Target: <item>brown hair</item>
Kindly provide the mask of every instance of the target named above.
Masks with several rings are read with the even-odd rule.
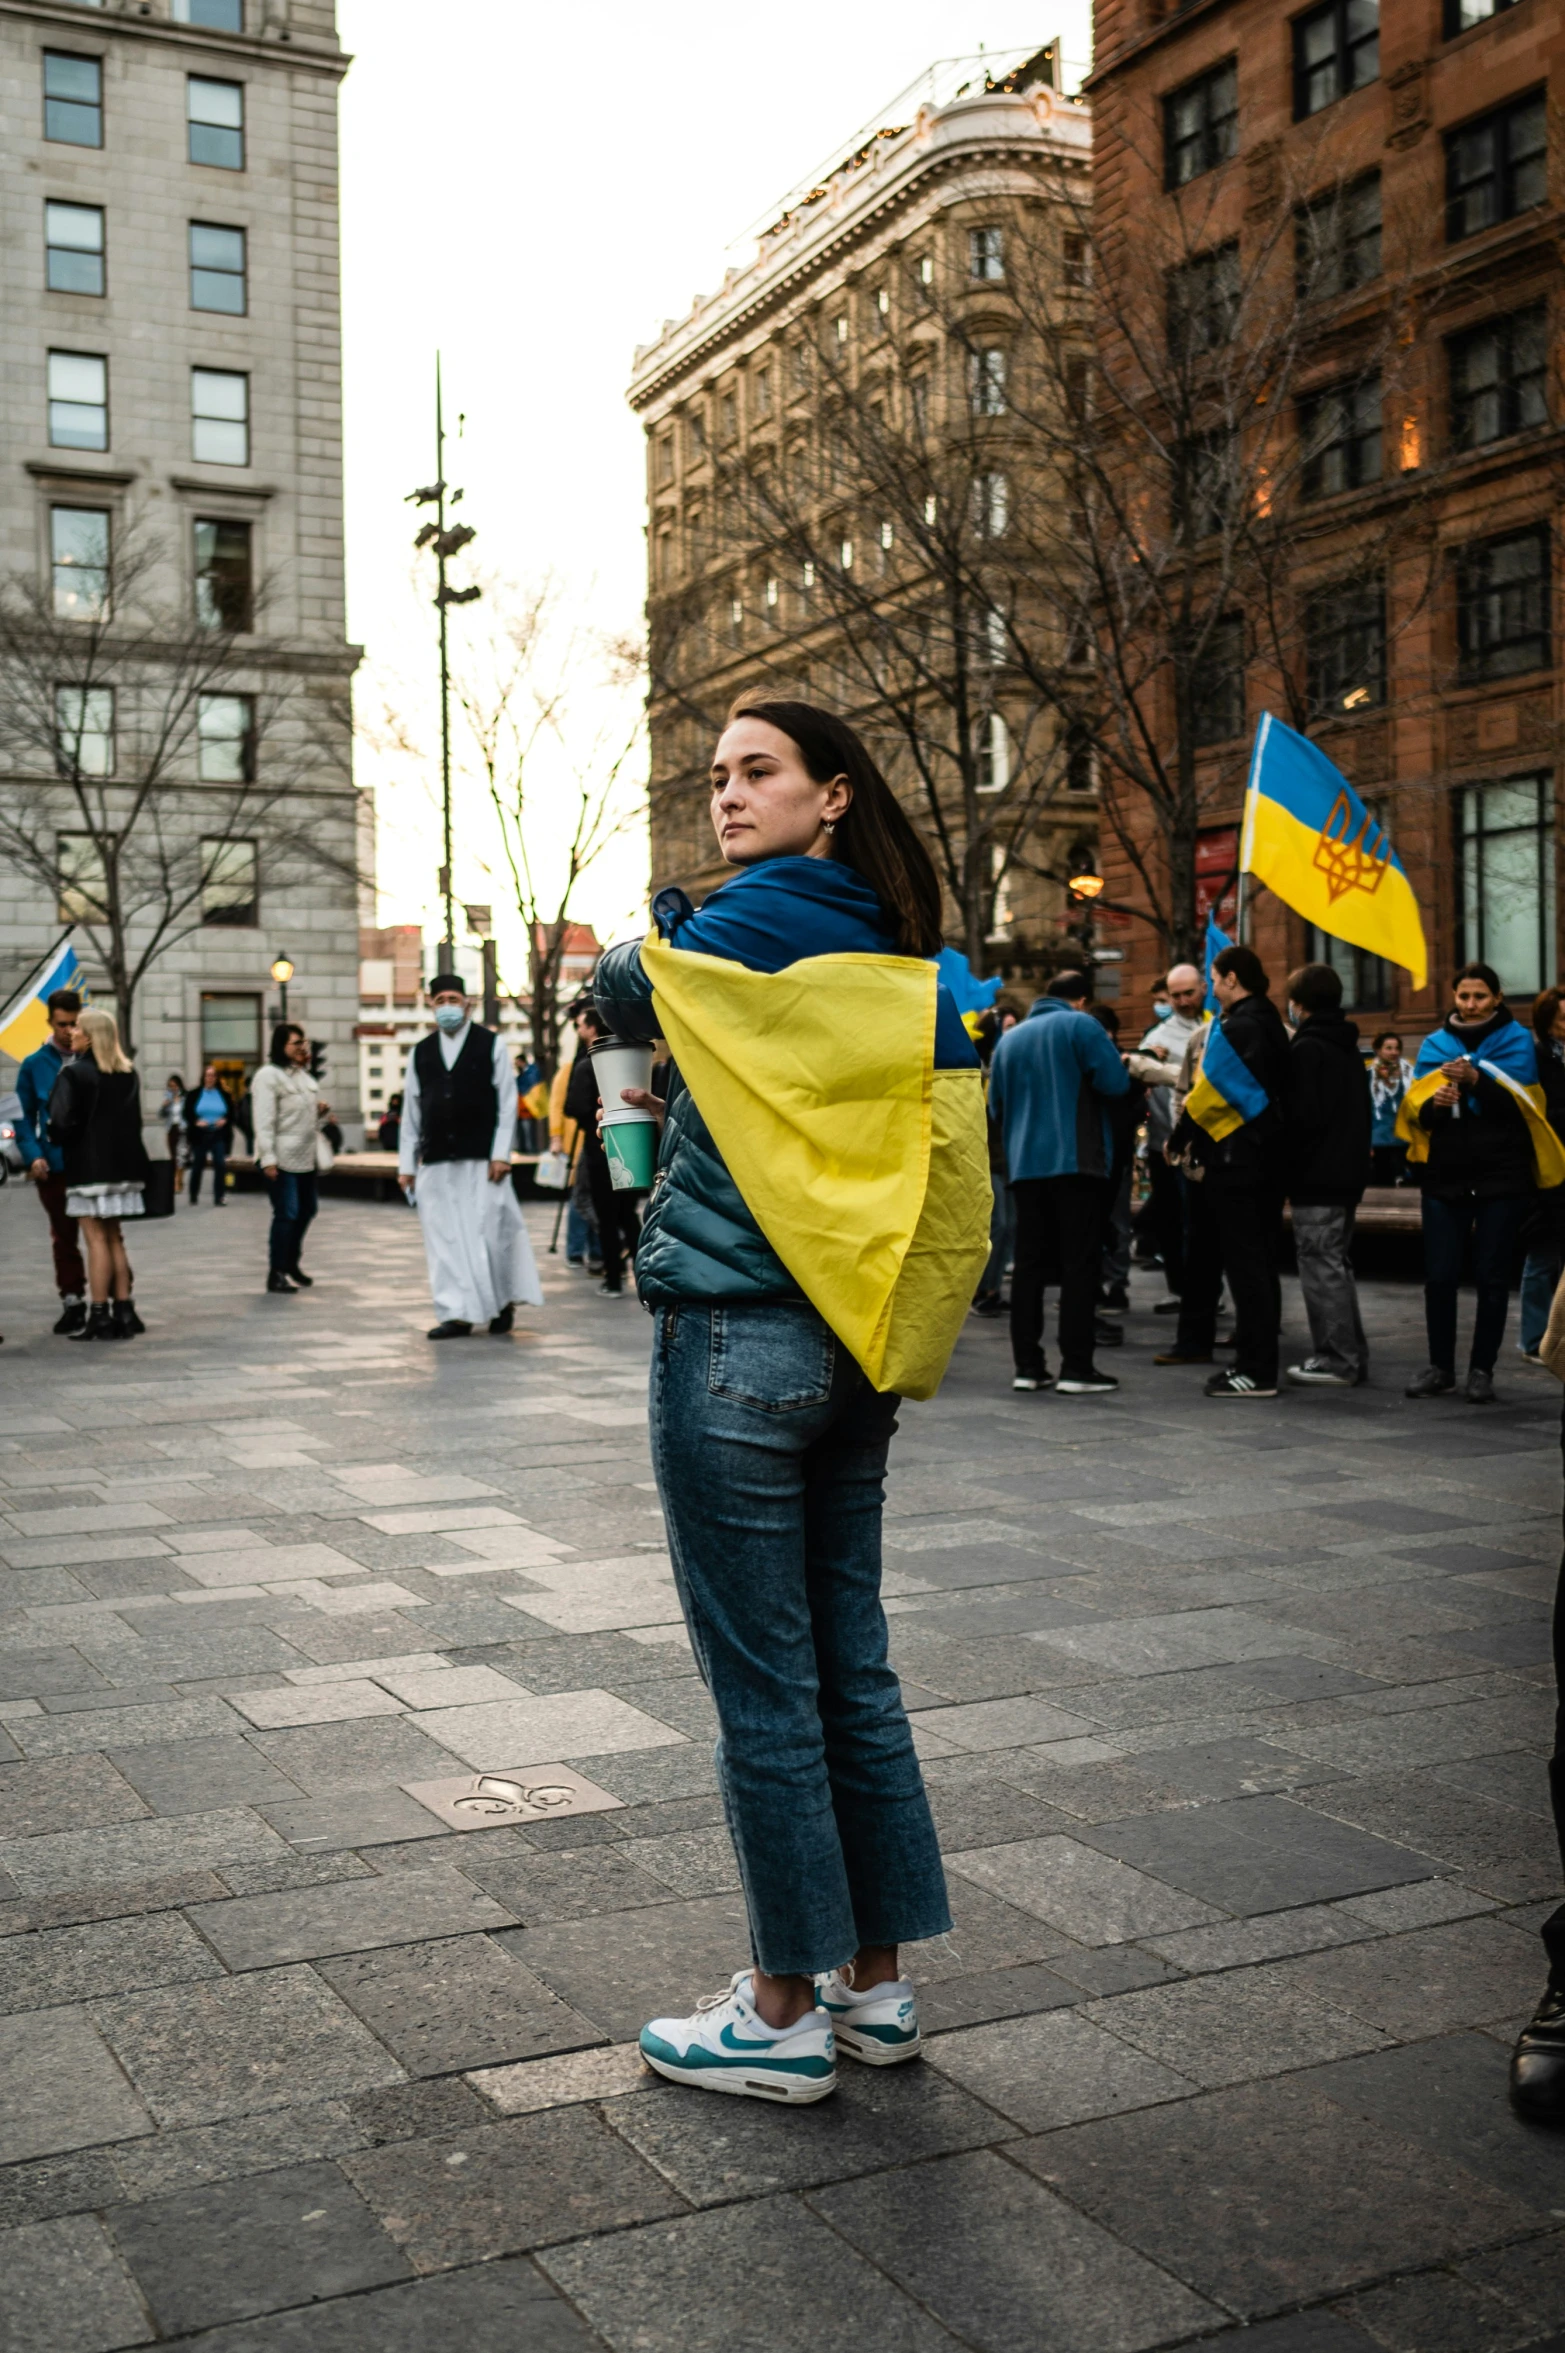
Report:
[[[739,699],[728,713],[728,723],[748,717],[775,727],[796,745],[809,778],[822,785],[844,775],[852,791],[850,805],[835,825],[833,856],[865,877],[895,923],[899,950],[908,956],[933,956],[942,945],[941,892],[933,861],[877,765],[856,732],[835,714],[801,701],[760,697]]]
[[[1286,985],[1287,998],[1307,1014],[1313,1015],[1337,1010],[1344,1000],[1340,975],[1330,966],[1319,963],[1307,963],[1289,975]]]
[[[1536,1038],[1542,1042],[1551,1036],[1553,1025],[1565,996],[1565,991],[1556,986],[1544,990],[1535,1000],[1531,1013],[1531,1024]]]
[[[1269,978],[1255,951],[1243,943],[1235,943],[1219,951],[1212,964],[1213,973],[1234,977],[1248,994],[1266,996],[1269,986]]]

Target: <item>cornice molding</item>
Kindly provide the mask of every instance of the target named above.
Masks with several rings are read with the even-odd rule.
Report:
[[[0,17],[60,28],[90,40],[129,36],[240,63],[305,71],[340,82],[353,62],[350,54],[282,36],[265,37],[217,33],[203,28],[109,8],[85,8],[63,0],[0,0]]]

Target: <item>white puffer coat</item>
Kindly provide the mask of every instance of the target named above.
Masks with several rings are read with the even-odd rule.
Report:
[[[261,1168],[276,1165],[280,1170],[295,1174],[315,1171],[317,1164],[318,1084],[306,1069],[266,1064],[257,1073],[251,1087],[256,1161]]]

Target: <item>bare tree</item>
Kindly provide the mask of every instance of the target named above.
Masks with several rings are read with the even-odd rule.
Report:
[[[300,789],[324,773],[340,786],[351,726],[337,696],[285,695],[268,684],[265,645],[240,645],[225,621],[170,608],[156,597],[164,551],[132,525],[62,588],[18,576],[0,586],[0,762],[10,774],[0,798],[0,855],[80,928],[114,998],[126,1047],[135,1045],[137,999],[151,969],[204,922],[252,920],[261,850],[272,886],[320,867],[355,873],[356,844],[336,844],[298,803]]]
[[[607,850],[645,816],[645,797],[631,771],[644,731],[638,691],[642,674],[639,647],[596,644],[561,623],[557,590],[548,582],[525,592],[498,583],[487,591],[485,609],[493,623],[454,678],[455,690],[495,820],[505,866],[528,943],[526,986],[510,993],[529,1021],[534,1056],[547,1080],[558,1067],[561,1021],[561,973],[579,887]]]

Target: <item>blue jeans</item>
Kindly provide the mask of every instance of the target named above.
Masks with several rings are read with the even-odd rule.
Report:
[[[290,1273],[299,1263],[304,1235],[317,1212],[317,1172],[294,1172],[279,1170],[278,1176],[267,1183],[273,1211],[269,1244],[269,1266],[272,1273]]]
[[[1534,1245],[1528,1250],[1521,1273],[1520,1344],[1524,1353],[1535,1354],[1545,1334],[1556,1288],[1560,1280],[1562,1261],[1561,1247],[1556,1239]]]
[[[896,1676],[887,1659],[887,1629],[879,1598],[884,1472],[899,1399],[876,1392],[815,1311],[801,1302],[667,1307],[659,1310],[651,1379],[650,1439],[673,1565],[694,1654],[719,1716],[718,1775],[748,1910],[753,1960],[769,1974],[816,1973],[841,1965],[862,1947],[927,1939],[950,1928],[942,1861]]]
[[[1458,1288],[1468,1233],[1472,1233],[1477,1304],[1469,1360],[1471,1369],[1492,1372],[1502,1343],[1508,1308],[1510,1273],[1517,1236],[1532,1197],[1441,1199],[1425,1191],[1422,1202],[1426,1320],[1431,1365],[1451,1374],[1455,1369]]]

